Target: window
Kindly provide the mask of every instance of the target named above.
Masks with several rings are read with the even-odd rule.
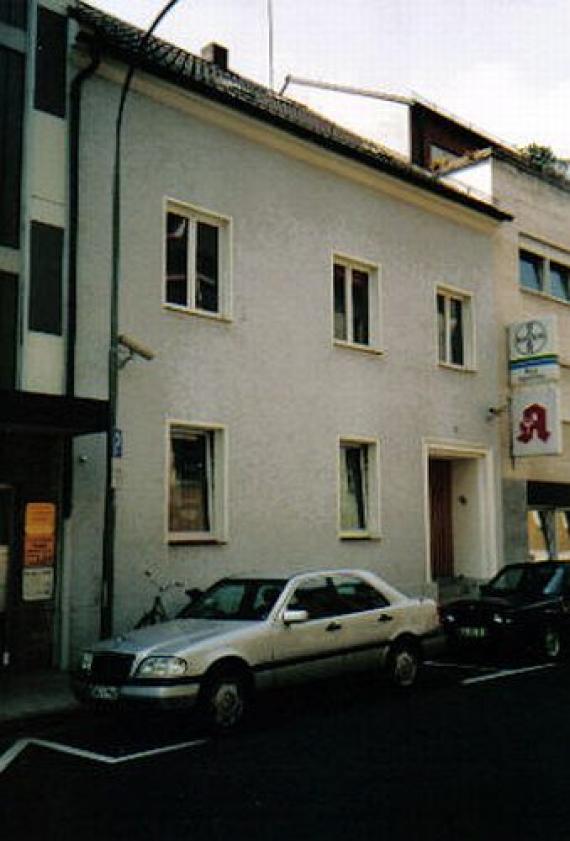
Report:
[[[0,48],[0,245],[17,248],[19,244],[20,224],[21,186],[25,66],[23,56],[13,50]]]
[[[377,328],[378,320],[378,293],[377,270],[339,258],[335,258],[333,268],[334,340],[338,342],[363,347],[370,347],[378,344]]]
[[[377,590],[365,581],[359,578],[350,576],[334,576],[332,582],[336,589],[339,605],[338,614],[344,614],[357,613],[382,608],[389,605],[389,601]]]
[[[341,537],[372,537],[378,526],[376,442],[344,440],[340,442],[339,488],[340,530]]]
[[[224,482],[224,447],[223,430],[174,424],[170,424],[169,434],[169,477],[168,528],[169,538],[172,542],[210,539],[222,540],[224,536],[223,486]]]
[[[288,607],[293,610],[306,610],[310,620],[321,619],[335,615],[340,611],[336,592],[331,580],[320,575],[303,580],[295,590],[290,600]]]
[[[16,380],[18,306],[18,276],[0,270],[0,388],[14,388]]]
[[[550,288],[550,294],[555,297],[562,299],[566,301],[570,301],[570,268],[551,262],[549,263]]]
[[[31,224],[31,253],[30,274],[29,325],[30,330],[57,335],[62,335],[62,270],[63,248],[63,229],[34,221]]]
[[[471,313],[471,297],[458,292],[442,289],[438,289],[437,294],[438,357],[441,364],[464,368],[472,366],[473,350],[472,346]]]
[[[66,111],[66,75],[67,53],[67,18],[48,9],[38,7],[34,108],[59,117],[65,117]]]
[[[570,256],[568,265],[556,260],[551,260],[550,257],[525,250],[519,250],[519,279],[520,285],[523,289],[537,292],[541,292],[563,301],[570,302]]]
[[[170,205],[166,213],[166,229],[165,304],[191,312],[198,312],[211,315],[222,315],[227,309],[227,257],[228,221],[186,207]]]
[[[27,0],[0,0],[0,21],[7,24],[21,29],[25,29],[27,24]]]
[[[520,251],[519,259],[520,283],[522,287],[536,291],[543,291],[543,258],[525,251]]]

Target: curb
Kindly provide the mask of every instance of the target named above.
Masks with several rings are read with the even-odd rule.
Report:
[[[89,717],[90,710],[78,705],[72,704],[64,707],[59,706],[50,710],[32,711],[10,718],[0,719],[0,739],[21,735],[33,728],[40,728],[51,725],[56,725]]]

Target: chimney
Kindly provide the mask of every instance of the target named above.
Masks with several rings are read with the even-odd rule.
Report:
[[[207,61],[212,63],[224,71],[228,69],[228,49],[221,45],[214,42],[211,42],[204,47],[201,52],[201,56]]]

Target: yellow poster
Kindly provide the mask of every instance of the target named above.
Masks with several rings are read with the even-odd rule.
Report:
[[[34,502],[26,504],[25,518],[24,566],[53,566],[55,562],[56,528],[56,507],[54,503],[44,502]]]

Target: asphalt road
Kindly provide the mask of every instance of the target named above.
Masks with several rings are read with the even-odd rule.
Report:
[[[410,692],[397,692],[378,680],[350,680],[329,682],[260,699],[248,724],[238,733],[222,739],[210,739],[189,716],[82,716],[36,730],[26,730],[0,741],[0,835],[7,839],[74,839],[124,840],[219,839],[407,839],[469,841],[541,839],[547,841],[570,838],[569,754],[570,742],[570,665],[534,669],[530,664],[517,664],[514,670],[496,664],[480,667],[472,664],[440,665],[427,666],[420,684]]]

